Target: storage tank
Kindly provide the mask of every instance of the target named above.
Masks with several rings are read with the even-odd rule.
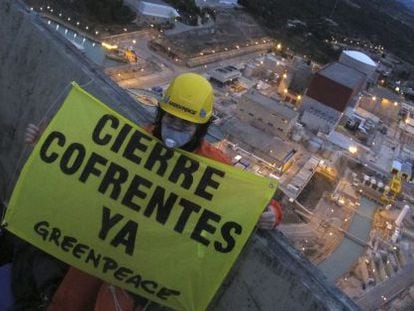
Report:
[[[313,153],[317,153],[321,148],[321,143],[313,139],[312,139],[308,141],[308,150]]]
[[[243,71],[244,76],[249,78],[250,77],[253,75],[255,68],[255,66],[251,64],[250,64],[246,65],[246,66]]]
[[[296,142],[300,142],[302,140],[303,136],[302,131],[298,129],[293,131],[291,136],[292,140]]]
[[[364,185],[369,186],[371,185],[370,178],[368,175],[364,175],[363,177],[363,181]]]
[[[388,258],[390,261],[393,268],[394,272],[397,272],[399,268],[399,266],[396,253],[392,251],[388,253]]]
[[[264,59],[263,61],[266,68],[271,69],[272,71],[276,69],[279,63],[278,59],[274,56],[270,55],[267,55]]]
[[[377,189],[380,193],[384,193],[384,185],[380,180],[378,183],[378,188]]]
[[[376,179],[373,177],[372,176],[370,180],[371,186],[373,189],[377,189],[377,186]]]
[[[368,79],[372,77],[378,65],[367,55],[359,51],[351,50],[345,50],[340,54],[339,62],[355,69],[366,74]]]
[[[329,159],[332,155],[334,151],[333,148],[328,145],[326,146],[324,146],[322,151],[322,155],[325,159]]]
[[[401,249],[397,248],[395,251],[397,256],[396,256],[400,265],[401,267],[402,265],[402,267],[406,265],[406,257],[404,253]],[[404,242],[400,243],[403,244],[403,243]]]
[[[392,266],[391,262],[389,258],[390,256],[386,255],[384,259],[383,257],[383,263],[385,271],[388,277],[390,277],[394,274],[394,270]]]
[[[402,232],[402,234],[403,236],[412,240],[414,240],[414,231],[410,229],[406,228],[404,228]]]

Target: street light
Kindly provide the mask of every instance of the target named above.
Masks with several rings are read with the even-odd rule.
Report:
[[[359,149],[355,146],[349,146],[348,150],[351,154],[355,154],[358,150]]]

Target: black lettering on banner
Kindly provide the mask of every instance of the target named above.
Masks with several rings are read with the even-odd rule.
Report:
[[[143,144],[141,140],[145,140],[149,142],[153,139],[146,135],[141,132],[136,130],[132,135],[124,151],[123,156],[124,157],[129,160],[133,162],[133,163],[140,164],[142,158],[135,154],[136,149],[143,152],[141,153],[145,153],[148,148],[148,145]]]
[[[141,185],[149,189],[151,187],[153,183],[146,179],[140,176],[136,175],[135,175],[128,188],[122,200],[122,204],[134,210],[139,211],[141,207],[141,206],[133,202],[134,197],[139,197],[137,198],[145,199],[147,195],[147,194],[139,189]]]
[[[101,254],[95,254],[95,251],[92,249],[91,248],[88,254],[88,255],[85,260],[85,263],[89,263],[91,261],[95,268],[98,268],[101,257]]]
[[[209,240],[202,236],[202,232],[205,231],[214,234],[217,228],[213,226],[208,223],[210,219],[211,220],[217,223],[221,220],[221,216],[212,212],[208,210],[203,210],[203,211],[191,235],[191,238],[197,241],[206,246],[208,246],[210,242]]]
[[[39,221],[34,225],[33,230],[45,241],[53,242],[59,248],[65,252],[71,252],[74,258],[84,260],[84,263],[91,265],[100,272],[108,275],[122,282],[127,286],[133,286],[137,289],[140,287],[144,291],[161,299],[165,300],[172,296],[177,296],[181,295],[180,291],[169,289],[158,284],[156,281],[144,279],[140,274],[135,274],[134,271],[126,267],[119,265],[115,259],[96,253],[94,249],[85,244],[79,243],[75,237],[64,235],[59,228],[53,227],[50,228],[50,224],[46,221]],[[61,244],[59,242],[61,238]]]
[[[84,244],[79,243],[77,244],[76,244],[72,251],[73,256],[79,259],[80,259],[82,254],[85,254],[86,250],[90,249],[88,248],[90,247]]]
[[[70,175],[75,174],[82,164],[85,156],[86,151],[84,146],[81,144],[77,143],[73,143],[69,145],[69,146],[65,151],[60,162],[60,167],[63,173]],[[74,159],[73,160],[73,155],[75,155]],[[71,161],[72,159],[72,163],[70,163]]]
[[[112,190],[110,196],[112,199],[117,200],[122,190],[121,185],[127,181],[128,177],[128,171],[120,165],[111,162],[104,176],[98,189],[99,193],[105,194],[109,186],[112,185]]]
[[[128,277],[128,275],[133,273],[133,271],[129,269],[124,267],[120,267],[115,271],[114,276],[117,280],[122,281],[127,277]]]
[[[97,168],[95,164],[99,164],[105,166],[107,165],[108,160],[100,155],[94,152],[92,152],[87,162],[86,163],[84,168],[79,178],[80,181],[84,183],[87,181],[90,175],[94,175],[94,176],[98,177],[101,175],[102,171]]]
[[[151,152],[146,162],[144,167],[150,171],[152,171],[156,162],[160,163],[159,164],[156,174],[162,177],[165,173],[165,172],[168,167],[168,160],[169,160],[173,157],[174,153],[174,151],[163,146],[161,143],[157,142]]]
[[[102,269],[103,273],[107,273],[110,270],[115,270],[118,266],[118,264],[113,259],[104,256],[102,259],[104,262],[103,267]]]
[[[50,146],[54,140],[57,140],[57,145],[63,147],[66,141],[65,136],[61,133],[56,131],[52,131],[48,136],[41,147],[40,152],[40,157],[44,162],[48,163],[52,163],[58,158],[58,154],[54,152],[48,155],[47,152]]]
[[[121,130],[117,136],[115,140],[115,141],[111,147],[111,151],[117,153],[125,140],[125,139],[129,133],[132,128],[129,124],[124,124]]]
[[[126,248],[125,252],[130,255],[132,255],[135,247],[135,242],[138,228],[138,224],[130,220],[129,220],[115,236],[110,243],[112,246],[116,247],[120,244],[123,244]],[[112,228],[124,218],[121,214],[116,214],[111,217],[111,212],[109,208],[103,206],[102,222],[101,229],[98,236],[100,239],[105,240],[107,236],[110,229]]]
[[[164,203],[165,189],[159,186],[157,186],[143,214],[147,217],[151,217],[155,208],[157,210],[156,215],[156,220],[160,223],[164,225],[168,219],[173,206],[178,198],[177,194],[171,192]]]
[[[49,232],[47,228],[49,227],[49,223],[46,221],[39,221],[41,222],[36,223],[34,227],[34,231],[42,237],[43,241],[47,241],[46,240],[48,236]]]
[[[195,194],[207,200],[211,201],[213,197],[213,195],[212,194],[207,192],[205,188],[210,187],[216,189],[219,187],[220,183],[212,179],[213,176],[216,175],[223,178],[225,176],[225,172],[212,167],[207,166],[207,167],[199,183],[195,192]]]
[[[74,247],[74,244],[77,243],[77,239],[73,237],[68,236],[64,236],[64,237],[61,244],[61,249],[67,252],[70,251],[71,248]]]
[[[135,248],[135,244],[138,227],[138,223],[134,222],[131,220],[129,220],[113,239],[110,244],[116,247],[120,244],[124,245],[126,254],[130,255],[132,256]]]
[[[107,123],[110,123],[110,127],[114,129],[117,129],[119,125],[119,121],[116,117],[112,115],[107,114],[103,116],[102,116],[100,120],[98,122],[93,131],[92,138],[95,143],[99,145],[105,145],[109,143],[112,138],[111,134],[106,134],[102,136],[101,136],[103,128],[104,128]]]
[[[140,284],[141,280],[141,276],[139,275],[135,275],[127,279],[125,283],[128,284],[133,284],[135,288],[138,288]]]
[[[223,238],[227,244],[228,245],[224,245],[223,243],[216,241],[214,243],[214,248],[218,251],[222,253],[228,253],[232,251],[236,243],[235,238],[231,235],[233,230],[235,235],[240,235],[242,232],[242,226],[235,222],[230,222],[232,221],[224,223],[224,224],[221,228],[221,233]]]
[[[143,280],[141,283],[141,287],[147,292],[151,294],[155,294],[155,290],[157,289],[158,285],[156,282],[148,280]],[[151,285],[152,289],[150,287]]]
[[[169,296],[173,295],[178,296],[181,294],[179,291],[173,290],[163,287],[163,289],[162,287],[158,293],[157,292],[157,297],[161,299],[165,300],[169,298]]]
[[[123,216],[120,214],[116,214],[112,216],[111,215],[111,210],[103,205],[102,223],[101,228],[101,229],[98,236],[101,240],[105,240],[110,229],[123,219]]]
[[[181,198],[179,203],[183,208],[178,220],[174,228],[175,232],[182,233],[184,229],[191,214],[194,212],[198,213],[202,207],[190,201],[183,198]]]
[[[53,227],[51,233],[49,237],[49,242],[53,241],[57,246],[61,245],[59,243],[59,239],[61,235],[61,233],[60,229],[54,227],[54,229]]]
[[[191,159],[184,155],[180,155],[176,163],[172,172],[169,177],[169,181],[170,181],[176,184],[181,175],[182,177],[183,175],[183,179],[180,186],[188,190],[191,186],[193,182],[193,173],[195,173],[198,169],[200,164],[196,161],[192,159]]]

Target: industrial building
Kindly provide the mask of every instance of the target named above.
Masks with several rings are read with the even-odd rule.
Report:
[[[210,81],[214,82],[220,86],[224,86],[232,83],[242,76],[241,73],[236,67],[229,65],[229,66],[217,68],[210,72]]]
[[[291,71],[292,73],[292,78],[289,85],[288,89],[289,93],[297,94],[301,95],[305,92],[309,85],[312,79],[313,74],[311,64],[304,60],[305,59],[300,59],[296,58],[292,65]]]
[[[125,4],[129,6],[133,9],[138,13],[145,16],[152,18],[154,22],[161,22],[169,19],[174,18],[179,16],[179,14],[173,7],[161,0],[144,0],[146,1],[138,0],[125,0]]]
[[[306,126],[306,128],[316,133],[316,132],[320,131],[327,134],[334,130],[340,119],[342,115],[342,113],[328,106],[327,106],[312,98],[304,95],[303,102],[301,109],[301,113],[300,122]]]
[[[265,133],[262,131],[250,125],[241,123],[236,119],[232,119],[222,124],[221,129],[226,135],[228,139],[235,143],[242,148],[254,154],[263,160],[262,162],[270,168],[277,174],[281,174],[287,170],[293,162],[293,158],[296,152],[291,146],[279,138]]]
[[[265,96],[254,90],[252,90],[242,96],[235,112],[235,116],[242,121],[251,125],[271,135],[286,138],[289,134],[292,128],[297,121],[298,117],[298,113],[288,106],[283,104],[278,101]]]
[[[395,120],[399,118],[400,112],[412,110],[410,108],[406,109],[408,105],[405,105],[404,100],[400,95],[388,89],[381,87],[372,87],[369,92],[363,92],[358,102],[358,106],[380,118],[384,123],[388,125],[392,124]]]
[[[375,77],[375,72],[378,64],[374,62],[370,57],[363,53],[358,51],[350,50],[345,50],[340,54],[339,62],[347,66],[355,69],[365,74],[367,78],[367,81],[371,80],[372,82],[376,82],[372,80]]]
[[[316,73],[310,84],[306,95],[318,101],[323,104],[340,112],[344,112],[347,106],[355,104],[352,100],[355,95],[361,90],[366,80],[366,75],[360,71],[338,62],[334,62],[321,69],[318,73]]]
[[[339,62],[335,62],[323,67],[320,71],[316,73],[311,82],[304,98],[301,110],[301,122],[307,127],[313,130],[330,133],[341,117],[346,110],[352,111],[353,107],[357,104],[357,96],[365,87],[369,77],[375,72],[376,65],[370,58],[361,52],[353,51],[344,51],[341,55]]]

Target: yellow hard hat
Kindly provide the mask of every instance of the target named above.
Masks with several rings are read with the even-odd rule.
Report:
[[[173,79],[165,93],[160,103],[160,108],[166,112],[180,118],[194,123],[201,124],[207,123],[212,115],[214,98],[212,86],[210,84],[203,76],[192,73],[185,73],[179,75]]]

